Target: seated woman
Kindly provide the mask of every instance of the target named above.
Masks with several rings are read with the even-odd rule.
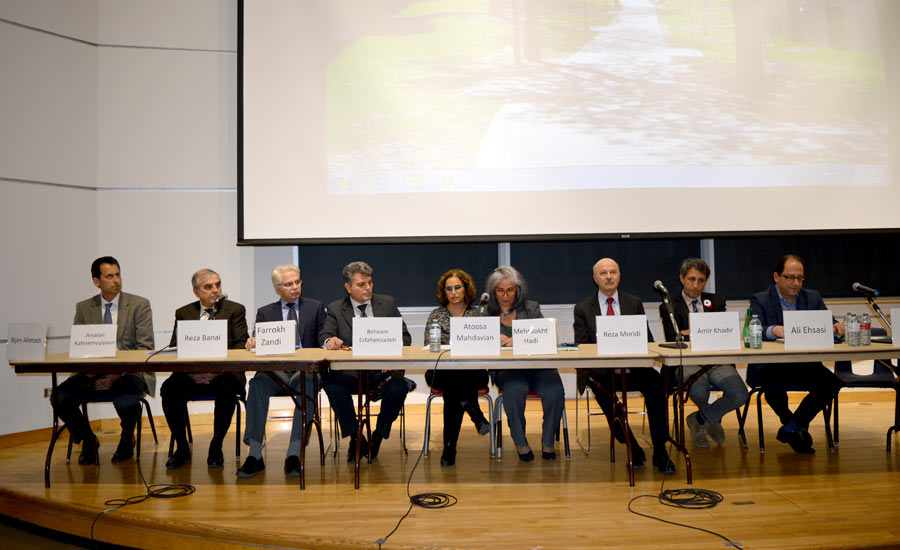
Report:
[[[554,442],[564,407],[564,391],[561,378],[555,369],[509,369],[491,371],[493,382],[503,391],[503,404],[506,411],[508,426],[521,461],[530,462],[535,458],[525,436],[525,402],[528,392],[533,391],[541,398],[543,409],[542,440],[542,459],[553,461],[556,457]],[[487,315],[500,317],[501,347],[512,347],[512,321],[518,319],[543,318],[537,302],[529,301],[527,285],[522,275],[512,266],[500,266],[487,277],[486,290],[490,296]]]
[[[441,466],[451,466],[455,464],[456,448],[464,411],[469,415],[479,434],[484,435],[490,432],[490,424],[483,414],[478,404],[478,391],[488,385],[487,370],[439,370],[430,370],[425,373],[426,382],[433,388],[443,390],[444,447],[441,459]],[[476,309],[472,307],[476,292],[474,280],[465,271],[458,269],[450,269],[439,278],[436,296],[441,305],[430,313],[426,324],[425,343],[428,344],[428,329],[435,321],[441,328],[441,344],[450,344],[450,317],[470,317],[475,315]]]

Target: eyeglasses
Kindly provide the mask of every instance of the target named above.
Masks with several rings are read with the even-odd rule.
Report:
[[[287,281],[283,282],[278,286],[281,286],[287,288],[291,288],[296,286],[298,287],[302,285],[302,280],[297,280],[295,281]]]
[[[805,276],[801,275],[781,275],[779,276],[788,281],[794,282],[795,281],[801,283],[803,283],[805,279]]]
[[[514,286],[506,289],[500,288],[495,288],[495,294],[500,295],[512,295],[516,294],[518,288]]]
[[[452,286],[445,286],[444,291],[449,293],[450,292],[463,290],[465,287],[462,285],[456,285]]]

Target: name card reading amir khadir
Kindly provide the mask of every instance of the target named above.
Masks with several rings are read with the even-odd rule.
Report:
[[[738,312],[726,312],[690,313],[689,320],[691,331],[691,349],[699,351],[737,350],[741,348],[742,340],[739,316]]]
[[[450,317],[450,344],[451,356],[499,356],[501,352],[499,317]]]
[[[557,354],[557,341],[556,318],[540,318],[534,319],[512,320],[513,355]]]
[[[9,323],[8,328],[7,360],[30,361],[39,361],[45,359],[48,333],[48,326],[43,323]]]
[[[830,310],[810,310],[806,311],[783,311],[784,325],[784,344],[785,350],[809,349],[833,349],[834,345],[832,314]]]
[[[117,326],[113,324],[98,324],[94,325],[71,325],[69,358],[99,358],[116,356],[116,336]]]
[[[227,320],[178,320],[177,325],[177,358],[216,358],[227,357]]]
[[[610,315],[610,316],[596,316],[597,334],[597,355],[622,354],[646,354],[648,350],[647,324],[646,315]]]
[[[401,356],[403,344],[402,331],[402,318],[398,317],[359,317],[352,320],[353,337],[352,346],[352,356]]]
[[[273,355],[294,354],[295,349],[296,327],[296,322],[292,320],[287,321],[260,322],[256,324],[256,356],[262,356]]]

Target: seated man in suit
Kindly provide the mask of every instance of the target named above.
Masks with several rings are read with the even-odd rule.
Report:
[[[687,415],[686,421],[691,432],[691,443],[697,447],[708,447],[707,434],[717,443],[723,444],[725,440],[725,432],[721,425],[721,417],[743,405],[748,397],[748,389],[733,365],[715,365],[698,378],[691,387],[690,397],[700,410]],[[683,288],[680,297],[674,297],[671,302],[677,326],[686,340],[690,337],[690,313],[714,312],[724,312],[726,308],[724,297],[704,291],[711,272],[706,262],[698,258],[688,258],[682,262],[679,272],[679,278]],[[659,309],[666,340],[670,342],[676,341],[677,335],[664,304]],[[724,394],[710,405],[709,400],[711,384],[720,389]],[[685,380],[699,371],[701,366],[684,366],[683,375]]]
[[[318,347],[318,337],[325,324],[325,311],[321,302],[302,296],[302,281],[300,267],[290,264],[276,266],[271,275],[273,286],[280,299],[275,302],[259,308],[257,312],[256,323],[276,321],[295,321],[295,347]],[[266,468],[261,454],[270,398],[282,390],[282,386],[275,382],[268,373],[258,372],[250,381],[247,402],[246,427],[244,441],[249,447],[249,455],[237,472],[237,476],[243,478],[252,477]],[[301,371],[272,373],[299,394],[305,384],[307,424],[303,424],[301,411],[295,407],[292,428],[283,471],[290,477],[297,477],[300,473],[300,456],[304,432],[311,423],[315,413],[314,374],[305,374]],[[255,347],[255,337],[250,337],[245,345],[248,350]]]
[[[839,378],[821,363],[756,365],[757,380],[762,389],[767,402],[783,422],[776,436],[779,441],[790,445],[796,452],[808,454],[815,453],[808,427],[814,417],[836,398],[841,385]],[[778,260],[773,274],[774,284],[767,290],[754,294],[750,301],[753,313],[758,316],[764,328],[763,339],[769,341],[784,337],[783,311],[822,310],[827,309],[818,291],[802,289],[805,278],[805,263],[799,256],[788,254]],[[810,389],[793,414],[788,407],[787,385],[802,385]],[[844,335],[844,325],[832,319],[834,334],[839,337]]]
[[[244,395],[246,378],[243,372],[222,373],[174,373],[162,384],[160,392],[165,416],[176,445],[176,450],[166,463],[168,469],[179,468],[191,459],[191,452],[186,433],[185,402],[192,396],[198,394],[215,394],[214,419],[214,432],[209,447],[207,461],[208,467],[215,468],[224,466],[222,443],[230,425],[239,394]],[[248,338],[244,306],[228,300],[223,293],[219,274],[209,269],[202,269],[193,274],[191,281],[194,294],[199,300],[177,309],[170,347],[177,346],[177,326],[179,320],[203,320],[224,319],[228,321],[228,349],[243,349]]]
[[[345,348],[352,343],[352,318],[357,317],[402,317],[392,296],[373,294],[372,268],[364,262],[356,261],[345,266],[342,272],[344,287],[349,296],[328,304],[324,329],[319,333],[319,342],[325,349],[334,350]],[[349,371],[323,371],[322,376],[323,386],[340,425],[342,437],[350,436],[347,462],[355,461],[358,425],[354,410],[352,396],[358,389],[357,373]],[[399,415],[409,389],[402,371],[389,371],[373,376],[371,383],[372,389],[387,381],[380,392],[381,406],[375,429],[372,434],[370,462],[376,458],[382,441],[389,437],[392,424]],[[411,343],[411,337],[403,321],[403,344],[408,347]],[[368,451],[367,442],[360,441],[363,455]]]
[[[596,343],[596,317],[612,315],[636,315],[645,314],[642,302],[638,296],[618,292],[620,273],[618,264],[608,257],[597,261],[593,268],[593,278],[599,292],[576,304],[574,311],[574,335],[577,343]],[[628,370],[626,377],[627,390],[637,389],[643,394],[649,422],[653,447],[653,464],[663,473],[674,473],[676,468],[667,455],[665,446],[668,440],[668,432],[666,416],[666,395],[662,378],[659,372],[652,368],[637,368]],[[589,382],[599,405],[604,412],[617,440],[625,443],[625,434],[615,416],[615,410],[608,388],[615,387],[613,382],[614,369],[589,369],[585,372],[597,382]],[[644,466],[645,454],[631,433],[634,466]],[[648,325],[647,331],[649,341],[654,341]]]
[[[119,416],[122,430],[118,447],[112,457],[112,462],[127,460],[134,455],[134,431],[141,408],[140,400],[144,393],[154,393],[156,379],[153,373],[136,374],[135,373],[90,375],[75,374],[59,385],[51,398],[56,413],[65,423],[74,442],[82,442],[82,450],[77,462],[82,465],[97,463],[99,443],[81,409],[82,404],[103,393],[112,396],[114,408]],[[122,282],[119,263],[111,255],[95,259],[91,266],[92,283],[100,289],[99,295],[77,303],[73,324],[115,324],[117,328],[116,345],[119,350],[153,349],[154,341],[151,306],[148,300],[142,297],[122,292]]]

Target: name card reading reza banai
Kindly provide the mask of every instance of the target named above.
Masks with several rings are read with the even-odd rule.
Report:
[[[113,324],[99,324],[95,325],[72,325],[70,336],[69,358],[92,358],[115,357],[117,349],[116,344],[116,336],[117,326]]]
[[[22,361],[43,360],[46,352],[48,327],[45,323],[9,323],[8,328],[7,360],[18,360]]]
[[[597,334],[597,355],[620,354],[646,354],[648,349],[647,328],[646,315],[613,315],[609,316],[596,316]]]
[[[177,358],[216,358],[227,357],[227,320],[178,320],[177,325]]]
[[[361,317],[352,319],[353,338],[352,347],[352,356],[401,356],[403,344],[402,331],[402,318],[398,317]]]
[[[690,313],[689,319],[691,334],[691,349],[698,351],[737,350],[741,348],[742,338],[739,316],[738,312],[728,312]]]
[[[513,320],[512,325],[513,349],[513,355],[557,354],[557,340],[556,319],[550,318]]]
[[[831,310],[813,310],[809,311],[783,311],[785,350],[810,349],[833,349],[834,345],[833,334],[833,322]]]
[[[498,317],[450,317],[450,344],[451,356],[500,356],[500,330]]]
[[[261,322],[256,324],[256,355],[260,356],[286,354],[293,354],[295,350],[296,326],[296,322],[292,320],[287,321]]]

